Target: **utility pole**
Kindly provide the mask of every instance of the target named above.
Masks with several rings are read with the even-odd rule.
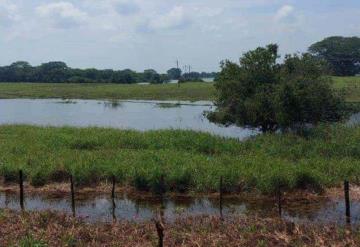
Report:
[[[179,71],[179,61],[177,58],[176,63],[177,68]],[[178,84],[177,82],[179,88],[180,86],[180,78],[178,78]],[[180,76],[181,78],[181,74],[180,72]]]

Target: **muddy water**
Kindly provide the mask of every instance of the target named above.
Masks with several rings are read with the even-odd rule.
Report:
[[[172,221],[179,217],[206,215],[213,215],[215,216],[220,214],[218,199],[199,198],[164,199],[163,203],[157,198],[136,199],[123,196],[119,196],[114,200],[115,204],[115,209],[113,206],[113,202],[109,195],[90,195],[76,199],[76,215],[90,222],[110,222],[114,220],[126,220],[138,222],[150,220],[158,213],[160,208],[162,208],[162,213],[166,220]],[[343,201],[335,199],[325,199],[317,202],[286,203],[283,206],[283,217],[291,221],[296,222],[329,223],[345,224],[345,210]],[[265,217],[277,217],[277,205],[272,201],[247,201],[232,198],[234,199],[224,199],[223,210],[224,217],[230,217],[234,214],[251,215],[257,215]],[[36,211],[51,210],[69,214],[72,214],[71,203],[70,198],[53,198],[34,194],[32,195],[27,195],[25,201],[25,209],[29,211]],[[9,209],[20,210],[18,195],[13,193],[0,193],[0,207]],[[360,202],[352,202],[351,208],[353,225],[360,225]]]

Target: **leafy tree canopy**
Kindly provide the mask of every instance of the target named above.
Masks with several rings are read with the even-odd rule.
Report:
[[[345,113],[344,102],[343,98],[335,93],[331,86],[331,77],[325,76],[327,72],[325,62],[309,54],[296,55],[286,55],[283,63],[278,63],[278,45],[272,44],[265,47],[260,47],[244,54],[240,59],[239,64],[228,61],[221,62],[221,71],[215,84],[217,91],[217,99],[215,103],[217,111],[208,115],[210,120],[226,124],[236,124],[240,126],[248,126],[260,129],[264,132],[303,126],[304,124],[337,121],[343,117]]]
[[[360,37],[347,37],[333,36],[325,39],[310,46],[309,52],[316,56],[326,60],[330,64],[334,74],[340,76],[352,76],[356,74],[360,73]]]

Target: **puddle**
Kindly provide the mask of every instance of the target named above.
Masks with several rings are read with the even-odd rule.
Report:
[[[76,199],[76,216],[80,217],[89,222],[111,222],[115,219],[139,222],[150,220],[158,213],[160,208],[162,208],[161,212],[166,221],[173,221],[180,217],[207,215],[220,215],[219,204],[218,200],[213,198],[194,198],[164,199],[163,203],[157,198],[136,199],[123,196],[119,196],[114,200],[115,204],[115,209],[113,206],[113,202],[109,195],[95,195],[90,198],[88,194],[87,198]],[[319,202],[286,203],[283,207],[283,217],[293,222],[334,223],[341,225],[345,225],[345,213],[344,202],[336,199],[325,199]],[[245,201],[233,198],[224,198],[222,213],[224,217],[230,217],[234,214],[251,215],[258,215],[262,217],[277,217],[277,207],[275,202],[269,201],[256,202],[252,201]],[[25,196],[25,210],[30,211],[37,211],[52,210],[72,215],[71,198],[55,198],[47,197],[37,194],[33,194]],[[0,207],[16,210],[20,210],[18,194],[13,193],[0,193]],[[360,202],[352,202],[351,208],[353,225],[360,225]]]

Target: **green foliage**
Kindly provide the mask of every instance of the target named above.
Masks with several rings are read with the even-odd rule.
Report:
[[[34,239],[31,235],[29,235],[20,240],[19,245],[21,247],[44,247],[49,246],[42,241]]]
[[[298,55],[286,55],[283,64],[277,63],[278,55],[278,45],[269,45],[264,48],[260,47],[243,55],[239,65],[228,61],[222,63],[222,70],[215,85],[218,95],[216,102],[217,112],[209,114],[210,120],[227,124],[236,124],[242,126],[249,126],[260,129],[264,132],[297,127],[307,124],[317,124],[321,122],[334,122],[339,120],[345,115],[346,111],[343,98],[335,92],[331,86],[332,82],[331,78],[325,76],[326,72],[323,61],[308,54]]]
[[[100,70],[92,68],[88,69],[76,69],[68,67],[64,62],[52,62],[44,63],[39,66],[32,66],[27,62],[19,61],[7,66],[0,67],[0,82],[40,82],[63,83],[107,83],[130,84],[142,82],[159,83],[167,82],[169,77],[165,74],[159,74],[153,69],[146,70],[142,73],[138,73],[129,69],[121,70],[112,70],[108,69],[104,70]]]
[[[180,79],[182,73],[181,69],[177,68],[172,68],[168,70],[167,73],[168,77],[173,80],[177,80]]]
[[[360,37],[347,37],[335,36],[333,37],[329,37],[325,39],[310,46],[309,51],[310,52],[315,55],[326,60],[330,64],[335,76],[353,76],[356,74],[360,73],[360,65],[359,67],[360,59]]]
[[[179,77],[179,83],[192,82],[203,82],[202,77],[201,79],[201,74],[198,72],[187,72],[189,73],[184,73],[181,77],[180,79]]]
[[[226,139],[199,132],[190,131],[168,130],[144,132],[97,128],[61,128],[18,126],[0,126],[0,154],[1,160],[0,175],[17,181],[19,169],[23,169],[25,179],[35,185],[68,180],[68,174],[72,173],[77,185],[92,185],[107,180],[114,174],[119,183],[133,186],[139,190],[157,192],[213,192],[218,190],[220,175],[224,178],[225,191],[230,193],[244,191],[259,191],[263,193],[273,193],[280,183],[284,190],[307,189],[318,191],[326,187],[339,185],[345,178],[360,185],[360,127],[351,128],[338,125],[330,126],[322,125],[308,131],[307,136],[299,136],[291,133],[279,134],[264,134],[243,142],[233,139]],[[97,143],[97,149],[74,149],[74,143]]]

